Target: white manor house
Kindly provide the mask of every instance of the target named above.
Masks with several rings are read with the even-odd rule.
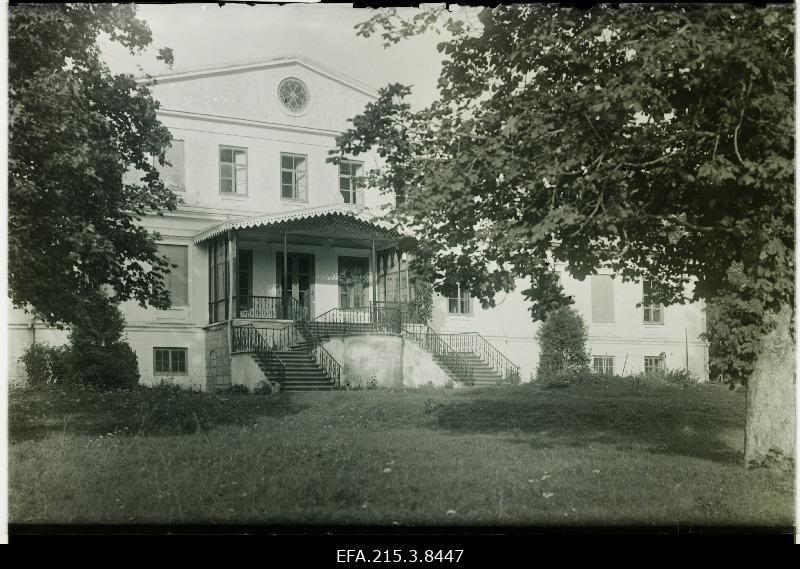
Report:
[[[174,136],[163,176],[182,201],[176,211],[145,218],[142,223],[162,236],[162,251],[177,265],[167,279],[173,305],[169,310],[144,309],[133,302],[123,304],[129,342],[137,353],[142,383],[164,379],[205,389],[268,381],[287,390],[327,389],[371,382],[392,386],[428,384],[487,385],[532,378],[538,363],[537,327],[520,292],[498,295],[496,308],[486,309],[459,289],[454,298],[434,297],[433,316],[426,324],[415,318],[415,300],[400,239],[368,214],[377,207],[394,201],[394,196],[359,189],[352,181],[364,171],[381,166],[377,155],[360,156],[337,166],[326,162],[336,138],[378,93],[373,88],[299,55],[158,75],[153,95],[161,102],[160,119]],[[592,365],[598,372],[628,374],[659,367],[689,369],[702,379],[708,379],[708,347],[699,336],[706,329],[702,304],[661,306],[648,301],[648,283],[624,283],[609,274],[598,274],[579,282],[567,276],[561,267],[562,284],[587,324]],[[19,356],[33,342],[64,343],[68,333],[48,328],[21,310],[9,310],[9,355],[12,381],[24,378]]]

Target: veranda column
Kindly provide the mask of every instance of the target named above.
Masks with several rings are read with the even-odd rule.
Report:
[[[372,278],[372,301],[373,307],[377,307],[377,268],[376,261],[375,242],[372,238],[372,264],[371,268]]]
[[[287,232],[285,228],[284,232],[283,249],[283,270],[281,303],[283,307],[283,315],[284,319],[288,319],[288,308],[289,300],[291,296],[287,289],[288,266],[287,247]]]
[[[398,303],[402,303],[401,288],[401,272],[402,252],[398,244],[396,248],[397,250],[397,299]]]

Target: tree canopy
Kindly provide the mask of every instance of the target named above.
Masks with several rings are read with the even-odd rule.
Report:
[[[157,237],[136,223],[146,214],[176,209],[176,198],[160,179],[153,157],[163,164],[171,133],[156,118],[157,103],[151,96],[149,87],[129,74],[113,74],[104,62],[96,39],[103,33],[132,52],[140,52],[152,42],[151,33],[145,22],[137,18],[134,4],[21,4],[9,7],[9,290],[14,306],[32,305],[40,318],[52,325],[75,322],[102,288],[112,286],[118,301],[132,299],[161,308],[170,306],[163,278],[170,265],[157,251]],[[158,57],[171,65],[172,51],[162,48]],[[132,181],[124,175],[131,169],[142,173],[141,179]]]
[[[445,58],[439,82],[439,98],[427,108],[413,114],[403,100],[408,87],[388,85],[340,139],[337,157],[377,148],[388,157],[384,170],[370,174],[371,183],[406,197],[394,216],[399,228],[418,238],[420,259],[429,261],[430,277],[441,287],[453,274],[489,307],[496,292],[513,288],[515,278],[531,279],[527,294],[536,320],[552,308],[568,303],[553,272],[554,261],[567,262],[567,270],[580,280],[605,265],[626,279],[644,278],[658,283],[656,299],[669,304],[715,297],[727,291],[729,270],[737,262],[750,284],[749,292],[767,311],[793,302],[794,192],[793,27],[792,6],[630,5],[584,9],[547,5],[513,5],[481,10],[477,27],[449,17],[444,25],[453,38],[438,45]],[[422,11],[408,21],[387,10],[356,27],[366,37],[380,30],[387,45],[436,25],[448,12],[441,8]]]

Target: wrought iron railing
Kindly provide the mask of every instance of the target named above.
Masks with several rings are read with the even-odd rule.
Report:
[[[360,308],[334,308],[318,316],[307,323],[317,336],[321,337],[338,335],[361,334],[400,334],[402,330],[402,314],[398,309],[372,306]]]
[[[317,364],[333,380],[335,389],[340,388],[341,378],[341,365],[322,345],[320,340],[309,327],[307,321],[301,320],[291,325],[298,328],[299,333],[303,336],[306,342],[307,351],[310,353]]]
[[[248,352],[255,353],[260,361],[266,369],[264,370],[267,377],[270,381],[276,381],[282,385],[285,381],[286,367],[284,363],[270,346],[260,330],[256,328],[251,324],[232,327],[232,353],[244,353]]]
[[[424,324],[426,323],[426,319],[420,314],[420,305],[415,302],[381,301],[371,301],[369,306],[379,309],[386,308],[399,310],[403,321],[407,323]]]
[[[485,362],[507,382],[514,383],[520,383],[520,368],[498,350],[480,334],[476,332],[465,332],[452,334],[441,334],[441,336],[455,351],[472,353]]]
[[[265,296],[241,295],[233,299],[237,308],[235,318],[271,319],[301,320],[308,318],[308,307],[299,300],[293,297]]]
[[[474,385],[474,370],[472,365],[449,345],[443,338],[427,325],[423,324],[406,324],[403,328],[403,335],[415,342],[432,354],[440,364],[449,374],[462,383],[469,386]]]

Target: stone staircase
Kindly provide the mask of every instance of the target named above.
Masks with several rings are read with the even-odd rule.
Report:
[[[328,391],[334,389],[334,382],[315,361],[304,345],[298,345],[289,350],[275,351],[276,354],[286,366],[285,378],[281,390],[290,392],[307,391]],[[256,354],[255,359],[261,369],[265,371],[264,364]]]
[[[501,375],[492,368],[477,355],[470,352],[458,352],[460,356],[464,358],[473,368],[473,386],[479,387],[482,386],[494,386],[505,383]]]

